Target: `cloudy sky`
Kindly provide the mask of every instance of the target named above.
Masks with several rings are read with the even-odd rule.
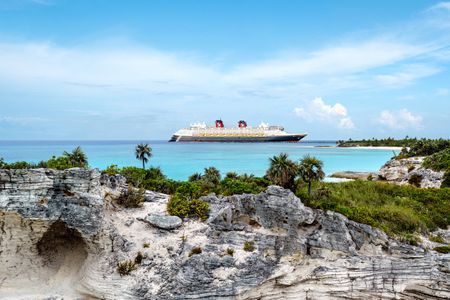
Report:
[[[0,139],[168,139],[174,131],[196,121],[212,122],[220,117],[231,127],[242,118],[253,124],[264,122],[284,125],[289,132],[307,132],[311,140],[326,139],[417,136],[450,138],[450,3],[425,0],[329,1],[289,1],[279,0],[213,1],[191,0],[170,1],[48,0],[0,0]]]

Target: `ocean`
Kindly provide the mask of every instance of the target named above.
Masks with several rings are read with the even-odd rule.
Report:
[[[394,155],[393,150],[375,149],[336,148],[334,141],[303,141],[299,143],[170,143],[166,141],[0,141],[0,157],[4,158],[6,162],[22,161],[38,162],[42,160],[47,160],[54,155],[61,155],[63,151],[70,151],[77,146],[81,146],[88,156],[90,166],[96,168],[103,169],[112,164],[120,166],[141,166],[141,162],[135,159],[134,150],[136,144],[143,142],[148,142],[153,150],[153,156],[150,160],[148,166],[159,166],[168,177],[177,180],[186,180],[192,173],[201,172],[206,167],[213,166],[217,168],[224,174],[231,171],[239,173],[249,173],[262,177],[269,165],[269,158],[282,152],[288,153],[291,159],[296,160],[307,154],[315,156],[324,161],[324,169],[327,175],[337,171],[377,171],[388,160]]]

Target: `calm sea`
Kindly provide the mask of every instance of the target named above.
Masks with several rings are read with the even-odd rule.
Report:
[[[242,173],[251,173],[257,175],[263,175],[269,164],[269,157],[284,152],[288,153],[292,159],[297,160],[307,154],[313,155],[323,160],[325,171],[328,175],[337,171],[376,171],[389,159],[393,156],[393,150],[371,149],[355,149],[330,147],[336,144],[332,141],[303,141],[299,143],[171,143],[164,141],[148,141],[153,150],[153,156],[150,161],[150,166],[159,166],[169,178],[183,180],[193,173],[202,171],[205,167],[214,166],[224,173],[231,171]],[[134,146],[143,141],[0,141],[0,156],[8,162],[22,160],[36,162],[49,159],[52,155],[61,155],[64,150],[69,151],[77,146],[81,146],[88,156],[90,166],[103,169],[112,164],[120,166],[141,166],[140,161],[136,160],[134,154]]]

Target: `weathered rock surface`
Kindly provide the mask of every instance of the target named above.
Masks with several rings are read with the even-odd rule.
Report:
[[[403,184],[408,184],[409,179],[414,175],[421,177],[420,187],[425,188],[439,188],[443,180],[444,173],[443,171],[439,172],[429,169],[423,168],[422,163],[425,157],[411,157],[413,158],[395,159],[390,160],[379,170],[379,179],[386,180],[394,183]]]
[[[210,203],[211,213],[207,222],[185,221],[177,230],[161,230],[145,223],[131,220],[146,218],[150,214],[163,216],[168,197],[160,195],[137,209],[125,209],[115,206],[111,199],[125,188],[123,179],[101,175],[98,171],[74,169],[65,171],[38,169],[34,170],[0,171],[0,299],[62,298],[67,299],[362,299],[450,299],[450,255],[444,255],[425,249],[403,244],[391,239],[377,229],[351,221],[338,213],[326,212],[305,207],[293,193],[278,187],[269,187],[266,192],[255,195],[244,195],[225,197],[207,196],[202,199]],[[142,262],[130,275],[121,277],[116,270],[117,263],[135,257],[139,251],[145,256]],[[255,250],[251,252],[243,251],[244,242],[254,242]],[[189,255],[194,247],[201,247],[201,254]],[[229,255],[227,249],[234,249],[234,255]]]
[[[182,219],[176,216],[167,216],[155,214],[150,214],[143,218],[139,218],[139,220],[147,223],[158,228],[168,230],[176,229],[182,225]]]

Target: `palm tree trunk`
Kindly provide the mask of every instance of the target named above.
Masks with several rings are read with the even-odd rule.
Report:
[[[145,162],[146,161],[142,160],[143,166],[144,171],[145,169]]]

